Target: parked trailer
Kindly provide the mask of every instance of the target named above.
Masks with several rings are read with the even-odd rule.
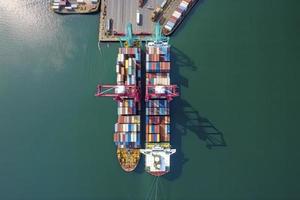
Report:
[[[141,25],[141,15],[139,11],[137,11],[136,16],[136,21],[137,25]]]

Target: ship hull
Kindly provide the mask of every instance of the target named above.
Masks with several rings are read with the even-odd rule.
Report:
[[[140,159],[140,153],[139,149],[133,149],[117,148],[117,157],[120,165],[122,169],[126,172],[130,172],[134,171],[138,164]]]
[[[187,16],[191,11],[192,9],[200,0],[194,0],[187,10],[175,25],[172,30],[169,31],[164,28],[163,29],[162,31],[165,36],[171,36],[175,31],[181,24]]]
[[[158,176],[156,177],[162,176],[168,173],[168,171],[161,171],[157,172],[147,172],[154,176]]]

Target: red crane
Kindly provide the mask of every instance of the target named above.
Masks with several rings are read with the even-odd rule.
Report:
[[[97,91],[95,95],[95,96],[99,97],[102,96],[113,97],[114,100],[119,101],[123,101],[123,99],[128,98],[133,98],[135,102],[139,102],[140,100],[140,90],[138,86],[136,85],[100,85],[100,83],[97,87]]]
[[[146,88],[145,100],[148,101],[149,99],[158,98],[166,98],[169,102],[174,99],[172,98],[178,96],[179,96],[178,89],[177,85],[147,85]]]

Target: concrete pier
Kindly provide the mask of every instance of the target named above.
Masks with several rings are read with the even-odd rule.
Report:
[[[151,16],[153,12],[156,7],[160,7],[161,3],[165,0],[147,0],[145,4],[141,9],[138,5],[138,0],[101,0],[101,6],[99,30],[99,41],[119,41],[119,37],[126,34],[125,29],[127,23],[131,23],[133,30],[133,34],[140,36],[143,41],[144,36],[148,36],[152,34],[154,29],[154,22],[151,21]],[[111,25],[112,30],[110,34],[108,33],[107,28],[107,22],[108,24],[110,19]],[[137,24],[137,12],[140,13],[140,22],[141,23]]]
[[[101,3],[100,15],[99,26],[99,41],[104,42],[119,41],[120,37],[126,34],[125,28],[128,22],[132,24],[133,34],[139,36],[142,41],[148,36],[152,34],[154,30],[154,22],[150,19],[155,9],[158,8],[162,8],[162,14],[157,18],[156,22],[159,22],[162,27],[164,26],[173,13],[178,7],[182,0],[145,0],[143,7],[139,7],[139,0],[102,0]],[[137,13],[139,13],[140,19],[140,23],[137,23]],[[180,23],[179,22],[172,32],[178,27]],[[163,9],[161,6],[163,2],[165,3]],[[196,2],[199,0],[193,0]],[[180,18],[180,22],[183,20]]]

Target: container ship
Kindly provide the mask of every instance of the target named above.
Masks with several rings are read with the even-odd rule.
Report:
[[[100,4],[100,0],[50,0],[50,9],[59,14],[85,14],[97,12],[99,11]]]
[[[118,118],[115,124],[115,132],[113,135],[114,142],[117,147],[117,158],[123,170],[127,172],[133,171],[136,167],[140,159],[140,149],[141,145],[140,128],[140,115],[141,107],[140,98],[141,76],[141,50],[137,44],[130,45],[126,43],[125,47],[120,47],[118,53],[116,66],[117,80],[117,85],[98,85],[96,96],[109,96],[114,98],[117,102],[118,108],[117,107]]]
[[[183,20],[184,18],[192,8],[199,0],[182,0],[179,5],[178,5],[174,11],[171,16],[164,25],[162,30],[164,35],[168,36],[171,35]]]
[[[160,36],[156,36],[156,40],[146,43],[146,90],[145,94],[146,108],[146,114],[145,118],[146,128],[146,138],[145,149],[141,149],[141,153],[145,155],[145,170],[152,175],[157,176],[162,176],[170,171],[170,156],[176,152],[176,149],[172,149],[170,143],[170,106],[169,104],[173,97],[178,96],[176,85],[170,85],[170,69],[171,65],[170,60],[170,44]],[[156,31],[156,35],[161,33],[160,29]]]

